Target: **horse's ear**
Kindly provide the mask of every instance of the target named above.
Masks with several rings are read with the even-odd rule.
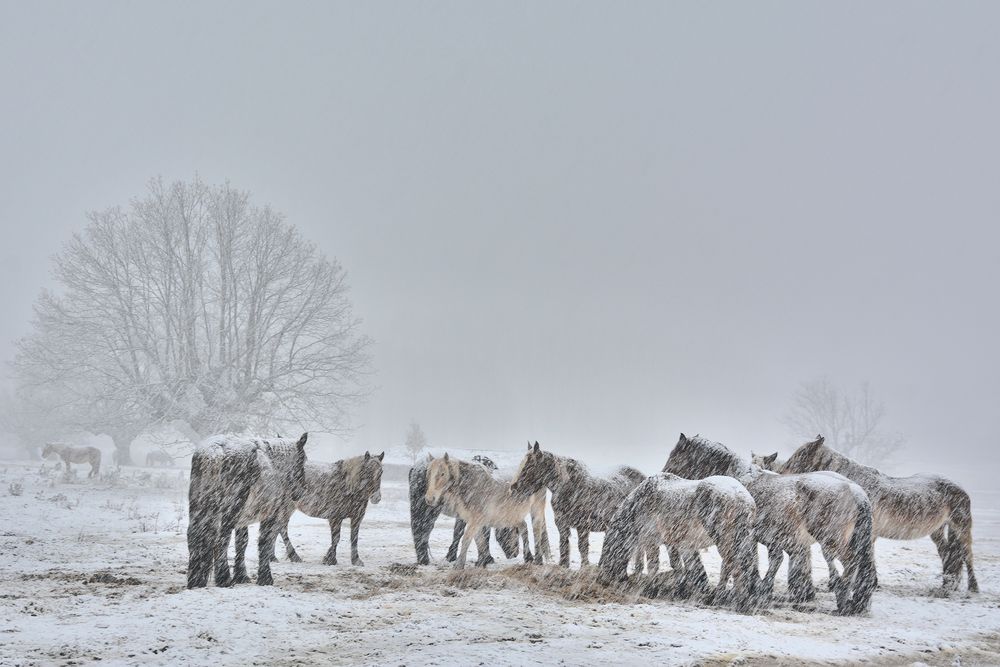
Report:
[[[687,436],[682,432],[681,431],[679,438],[678,444],[681,444],[687,442]]]
[[[434,460],[434,458],[432,454],[430,453],[428,453],[427,457],[427,461],[429,462]]]
[[[817,445],[823,445],[825,441],[825,437],[818,433],[817,437],[816,441],[815,441]]]
[[[365,461],[368,461],[370,458],[370,452],[366,450],[364,457]]]
[[[533,452],[535,453],[539,453],[540,451],[540,446],[537,440],[534,444],[533,447]]]
[[[449,462],[449,456],[447,452],[446,452],[443,457],[443,459],[446,463]]]
[[[532,444],[530,440],[530,438],[527,443],[527,447],[529,451],[532,449]]]
[[[769,465],[774,463],[777,458],[778,453],[776,452],[763,458],[764,463]]]
[[[383,450],[376,458],[380,461],[384,460],[385,453]]]
[[[303,450],[308,438],[308,432],[304,432],[300,438],[297,443],[298,448]]]

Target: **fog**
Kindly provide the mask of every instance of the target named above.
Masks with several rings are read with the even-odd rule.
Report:
[[[402,443],[409,421],[419,421],[432,447],[515,449],[530,439],[587,461],[630,463],[650,472],[660,469],[679,432],[699,433],[741,451],[790,451],[796,443],[779,420],[799,382],[823,376],[852,388],[866,379],[889,410],[888,425],[909,438],[891,470],[953,473],[974,488],[988,487],[1000,461],[994,442],[1000,393],[998,285],[1000,281],[1000,125],[998,5],[920,3],[708,5],[537,3],[240,4],[6,3],[0,9],[0,260],[0,358],[11,358],[15,339],[28,333],[34,298],[51,283],[49,259],[86,220],[85,211],[121,204],[142,194],[150,177],[230,182],[277,209],[348,270],[355,308],[374,340],[375,392],[357,415],[351,446],[376,450]]]

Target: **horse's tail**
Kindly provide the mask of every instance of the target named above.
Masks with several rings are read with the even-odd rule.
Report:
[[[873,528],[871,503],[867,496],[862,493],[855,494],[856,512],[855,524],[848,546],[848,551],[856,569],[853,588],[851,608],[852,613],[863,613],[869,609],[872,595],[876,587],[877,578],[872,537]]]
[[[973,592],[978,592],[978,585],[973,568],[972,539],[972,523],[971,500],[967,492],[956,485],[950,484],[949,492],[951,508],[951,515],[949,521],[949,538],[948,551],[945,564],[945,577],[953,579],[955,588],[958,585],[963,564],[967,570],[968,580],[968,591]]]

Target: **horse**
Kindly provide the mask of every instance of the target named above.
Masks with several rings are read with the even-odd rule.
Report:
[[[525,562],[543,563],[545,557],[551,558],[548,541],[544,511],[546,495],[544,490],[525,498],[514,498],[509,491],[509,483],[496,478],[480,464],[449,458],[446,452],[443,458],[435,459],[428,454],[426,503],[433,506],[446,502],[467,525],[463,535],[456,565],[459,569],[464,568],[469,544],[483,526],[516,528],[520,530]],[[536,552],[532,559],[525,516],[529,513],[531,517]]]
[[[861,487],[839,474],[827,471],[787,475],[780,475],[752,464],[750,471],[739,480],[751,494],[757,507],[754,536],[768,550],[768,569],[759,593],[762,597],[770,595],[785,551],[789,554],[789,592],[792,600],[798,602],[814,598],[811,576],[811,544],[819,542],[830,569],[830,588],[835,592],[838,614],[859,614],[869,610],[871,597],[876,585],[876,575],[872,542],[872,509],[868,496]],[[844,567],[843,574],[838,575],[833,558],[839,558]]]
[[[723,476],[711,476],[701,480],[689,480],[670,473],[660,473],[647,479],[632,490],[615,512],[606,533],[599,564],[598,580],[605,585],[626,582],[628,563],[632,554],[645,545],[664,543],[677,550],[679,557],[675,570],[680,574],[678,590],[708,589],[707,579],[697,552],[714,544],[723,558],[720,578],[712,597],[718,600],[727,587],[730,576],[734,581],[735,604],[743,612],[752,606],[759,578],[757,570],[756,543],[752,534],[756,508],[750,493],[734,478]]]
[[[206,587],[213,566],[215,585],[225,586],[248,581],[243,558],[248,539],[246,525],[260,521],[257,584],[273,585],[270,558],[278,529],[286,522],[305,487],[305,445],[309,434],[305,433],[298,440],[284,439],[265,440],[230,436],[213,436],[198,444],[193,454],[189,492],[189,525],[187,535],[189,558],[187,577],[187,588]],[[227,553],[230,534],[236,529],[236,554],[234,576],[230,576]]]
[[[350,518],[351,540],[351,563],[359,567],[364,565],[358,554],[358,541],[360,526],[367,510],[368,503],[376,504],[380,503],[384,452],[374,457],[367,450],[364,455],[346,459],[331,464],[307,463],[305,471],[305,493],[295,504],[296,509],[311,517],[324,518],[330,523],[331,545],[322,562],[328,565],[337,565],[336,553],[340,537],[341,524],[345,518]],[[288,522],[279,531],[285,545],[288,559],[293,562],[302,562],[288,536]]]
[[[762,467],[748,462],[724,445],[698,436],[689,439],[682,433],[663,470],[695,479],[717,474],[738,478],[751,494],[757,506],[754,532],[757,539],[768,550],[768,570],[759,594],[769,596],[786,551],[789,555],[789,591],[791,599],[798,602],[815,599],[811,573],[811,544],[819,541],[829,569],[829,588],[835,592],[840,613],[860,613],[867,610],[874,585],[875,569],[873,554],[863,538],[871,535],[872,517],[870,501],[862,488],[839,475],[814,473],[799,475],[786,481],[773,474],[764,475]],[[835,564],[837,557],[844,564],[844,575],[840,575]]]
[[[455,518],[452,542],[446,556],[447,561],[452,562],[456,560],[460,541],[466,529],[466,523],[445,503],[434,506],[429,505],[426,501],[428,459],[420,459],[410,470],[408,474],[410,505],[411,529],[418,565],[426,565],[430,563],[429,547],[429,538],[437,518],[441,514]],[[509,528],[495,528],[496,538],[507,558],[515,557],[519,554],[518,530]],[[475,537],[478,552],[477,565],[484,566],[495,562],[490,552],[490,527],[483,527],[480,534]],[[496,474],[497,466],[488,457],[477,455],[472,460],[481,465],[492,474]]]
[[[979,588],[973,569],[971,500],[967,492],[954,482],[940,475],[918,474],[906,477],[891,477],[874,468],[860,464],[826,445],[823,436],[818,436],[815,440],[800,446],[786,462],[778,462],[777,453],[759,459],[768,467],[780,473],[795,473],[824,470],[837,472],[857,483],[867,492],[873,506],[873,536],[891,539],[917,539],[929,535],[936,546],[943,568],[942,591],[957,591],[964,564],[967,574],[968,592],[978,592]]]
[[[63,461],[68,472],[72,463],[89,463],[91,468],[88,474],[88,478],[97,477],[100,471],[101,453],[98,448],[91,446],[78,447],[60,443],[49,443],[44,446],[41,454],[42,458],[47,458],[56,453]]]
[[[633,488],[646,479],[645,475],[634,468],[623,466],[607,477],[598,477],[590,474],[584,465],[577,460],[541,450],[537,440],[532,447],[531,443],[510,485],[511,494],[520,497],[531,496],[547,489],[552,492],[551,503],[559,536],[560,566],[570,567],[570,529],[576,529],[582,566],[589,565],[589,533],[606,531],[615,510]]]
[[[169,454],[160,450],[152,450],[146,454],[146,467],[161,466],[172,467],[174,463],[173,457]]]

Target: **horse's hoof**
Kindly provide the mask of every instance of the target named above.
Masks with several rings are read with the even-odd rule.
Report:
[[[418,557],[417,561],[417,565],[429,565],[430,561],[429,557],[423,556],[425,557]]]
[[[326,556],[322,562],[326,565],[337,565],[338,563],[336,557],[332,557]]]
[[[290,562],[299,563],[303,562],[301,557],[296,553],[294,553],[287,557]]]
[[[364,566],[364,565],[363,561],[359,558],[352,558],[352,565],[357,566]]]
[[[273,554],[272,554],[270,558],[270,562],[279,562],[279,560],[277,556]]]
[[[251,583],[249,576],[245,574],[236,574],[232,579],[232,585],[242,584],[246,584]]]
[[[455,553],[448,552],[446,556],[446,561],[448,562],[452,562],[456,561],[457,557],[457,554]]]

